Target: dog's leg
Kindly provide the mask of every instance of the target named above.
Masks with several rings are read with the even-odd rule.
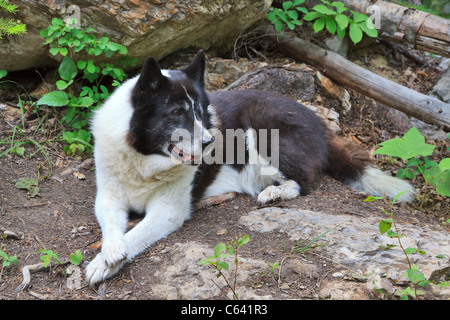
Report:
[[[131,261],[137,255],[157,241],[167,236],[181,227],[183,223],[190,215],[190,200],[188,199],[182,203],[174,199],[169,205],[166,198],[162,201],[153,201],[148,204],[144,219],[124,235],[123,239],[125,244],[126,254],[122,260],[118,261],[113,265],[107,263],[103,256],[104,250],[102,246],[102,254],[99,254],[88,266],[86,271],[87,279],[91,285],[103,281],[117,273],[122,266],[127,262]]]
[[[95,259],[90,262],[86,269],[86,279],[92,284],[102,281],[107,277],[111,276],[119,270],[125,259],[127,254],[127,246],[124,237],[126,229],[126,225],[128,220],[128,213],[120,204],[120,202],[99,192],[96,199],[95,208],[96,216],[102,231],[102,236],[103,240],[101,253],[98,254]]]
[[[167,202],[161,203],[155,203],[154,201],[148,209],[146,215],[142,221],[138,223],[135,227],[125,234],[125,240],[127,244],[127,258],[129,262],[136,256],[144,250],[159,240],[167,236],[181,227],[184,221],[189,218],[190,212],[189,204],[179,206],[173,205],[168,205]]]

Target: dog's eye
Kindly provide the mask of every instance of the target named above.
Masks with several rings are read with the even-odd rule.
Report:
[[[181,109],[177,109],[173,111],[172,110],[172,115],[175,116],[181,116],[182,112]]]

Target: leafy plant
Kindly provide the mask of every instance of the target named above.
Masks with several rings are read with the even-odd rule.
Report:
[[[8,256],[7,253],[0,249],[0,258],[2,258],[2,268],[5,267],[9,266],[14,263],[14,264],[18,264],[18,260],[17,255],[12,256]]]
[[[53,18],[51,26],[40,31],[40,35],[46,39],[44,43],[50,46],[49,52],[53,55],[62,57],[58,70],[59,79],[56,83],[57,90],[48,93],[37,101],[37,106],[66,107],[66,112],[62,119],[62,123],[75,130],[70,138],[65,132],[64,140],[75,140],[79,142],[75,145],[70,141],[71,146],[64,149],[71,154],[82,152],[91,152],[90,141],[90,136],[79,130],[87,126],[91,112],[107,99],[110,94],[107,87],[103,84],[105,77],[112,81],[112,86],[118,86],[127,76],[123,69],[127,66],[135,66],[136,59],[130,60],[127,55],[127,48],[120,44],[113,42],[107,37],[98,38],[93,34],[94,28],[83,30],[75,27],[76,20],[74,18],[69,25],[57,18]],[[75,60],[76,56],[83,53],[88,56],[98,56],[102,54],[108,57],[118,54],[125,56],[116,65],[109,63],[95,63],[92,58],[85,60]],[[74,82],[82,82],[81,90],[74,88]]]
[[[238,268],[239,264],[238,257],[238,250],[244,245],[249,242],[250,238],[247,234],[244,237],[240,238],[236,235],[234,239],[230,241],[226,244],[222,242],[216,245],[214,249],[214,255],[208,257],[199,261],[198,264],[207,266],[211,266],[217,270],[217,278],[222,277],[225,281],[228,287],[232,290],[233,294],[233,299],[238,299],[238,296],[236,292],[236,287]],[[222,270],[229,270],[229,264],[222,259],[230,257],[230,256],[234,256],[235,271],[234,278],[234,283],[232,287],[229,282],[227,278],[223,273]]]
[[[370,196],[363,201],[371,202],[378,200],[383,200],[385,204],[389,207],[388,211],[382,208],[381,211],[388,216],[388,218],[380,221],[378,226],[379,228],[380,234],[385,234],[390,238],[397,239],[399,245],[405,256],[408,263],[409,267],[406,271],[406,276],[412,284],[412,288],[411,286],[405,289],[397,290],[396,295],[399,295],[401,300],[407,300],[408,296],[412,296],[416,299],[418,299],[418,295],[424,294],[424,291],[418,289],[419,287],[423,287],[428,283],[433,283],[432,281],[428,281],[419,269],[417,265],[410,263],[409,255],[417,253],[423,255],[427,253],[425,251],[415,248],[404,248],[401,239],[403,235],[399,233],[394,216],[393,206],[398,198],[407,191],[403,191],[396,195],[391,202],[385,197],[376,197]],[[381,246],[381,250],[388,250],[397,246],[395,245],[390,245],[386,246]],[[448,282],[441,282],[437,284],[443,286],[448,286]],[[383,290],[383,288],[378,288],[378,290]]]
[[[425,191],[430,184],[436,188],[436,192],[444,196],[450,196],[450,158],[442,159],[439,164],[427,157],[432,155],[435,149],[435,145],[427,144],[423,135],[413,126],[402,138],[396,138],[388,140],[380,144],[381,147],[374,152],[374,154],[380,154],[398,158],[407,163],[405,169],[399,169],[396,177],[412,179],[417,175],[421,175],[424,179],[425,183]],[[422,209],[424,201],[428,194],[426,191],[421,198],[420,206]]]
[[[63,131],[63,139],[70,145],[64,146],[64,151],[69,155],[74,156],[84,152],[91,153],[94,147],[89,143],[91,140],[91,134],[87,131],[81,129],[76,131]]]
[[[60,255],[56,252],[51,251],[53,250],[47,250],[43,248],[38,251],[42,253],[40,260],[44,263],[44,267],[47,267],[52,260],[56,265],[57,265],[61,263],[59,260],[58,255]]]
[[[26,25],[20,22],[20,20],[4,18],[5,17],[0,17],[0,38],[1,40],[5,34],[6,36],[13,35],[22,35],[27,32]],[[0,0],[0,12],[3,11],[7,13],[13,14],[17,13],[18,6],[10,3],[8,0]],[[0,77],[1,79],[1,72]]]
[[[277,32],[281,32],[285,25],[291,30],[294,30],[297,25],[303,25],[299,19],[299,11],[305,14],[309,11],[304,7],[298,7],[306,1],[304,0],[295,0],[293,1],[286,1],[282,3],[282,8],[274,8],[272,7],[267,15],[267,19],[273,24]]]
[[[371,37],[377,37],[378,33],[370,18],[367,15],[348,9],[344,3],[338,1],[332,2],[321,0],[323,4],[320,4],[313,7],[312,11],[309,12],[302,18],[306,21],[313,23],[313,28],[315,32],[319,32],[326,28],[332,35],[337,34],[341,40],[345,36],[347,29],[351,40],[356,44],[361,41],[364,33]]]
[[[71,254],[69,259],[71,264],[74,265],[78,266],[81,262],[83,258],[83,256],[81,250],[78,249],[76,252]]]

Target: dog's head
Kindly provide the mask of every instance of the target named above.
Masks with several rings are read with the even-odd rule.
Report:
[[[159,65],[153,57],[148,57],[145,62],[142,71],[132,92],[131,100],[134,110],[130,123],[129,142],[133,148],[145,155],[157,154],[170,156],[176,163],[191,164],[198,164],[202,156],[203,147],[212,142],[213,137],[209,131],[212,127],[212,111],[209,105],[209,100],[204,88],[205,57],[203,51],[199,51],[190,65],[183,69],[177,70],[161,70]]]

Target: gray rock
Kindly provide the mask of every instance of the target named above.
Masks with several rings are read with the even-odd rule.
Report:
[[[320,239],[318,243],[322,244],[327,243],[322,248],[327,256],[336,263],[343,265],[357,274],[370,278],[377,277],[381,279],[389,278],[399,285],[404,285],[408,282],[404,275],[409,266],[402,251],[398,246],[397,241],[379,233],[378,224],[382,218],[363,217],[348,215],[334,215],[310,211],[269,207],[250,212],[240,218],[239,223],[256,232],[280,231],[287,234],[293,241],[308,238],[313,239],[327,231],[331,230]],[[450,239],[447,232],[438,228],[432,228],[403,223],[398,225],[399,233],[405,236],[401,240],[404,248],[410,247],[425,251],[424,255],[415,254],[409,255],[412,264],[416,264],[427,279],[432,279],[442,273],[447,276],[450,264]],[[362,296],[361,285],[354,286],[340,282],[335,279],[324,286],[323,292],[333,293],[335,299],[356,299],[367,298]],[[450,297],[450,290],[442,287],[433,286],[432,292],[439,292],[439,299],[446,299]],[[381,246],[397,245],[397,247],[387,250],[381,250]],[[370,292],[370,282],[364,284],[366,292]],[[441,254],[445,258],[436,258]]]

